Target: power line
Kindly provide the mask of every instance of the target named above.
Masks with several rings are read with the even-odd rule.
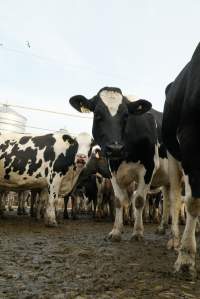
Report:
[[[63,115],[69,117],[79,118],[86,119],[92,119],[92,117],[84,116],[80,114],[81,115],[78,115],[62,112],[50,110],[39,108],[35,108],[26,106],[10,104],[4,103],[0,102],[0,105],[5,106],[18,108],[28,110],[37,111],[42,112],[55,114],[59,115]]]
[[[47,63],[56,64],[63,67],[64,69],[69,67],[72,68],[77,69],[80,71],[87,71],[95,73],[99,75],[105,76],[108,77],[115,77],[121,80],[122,79],[127,79],[125,80],[129,79],[125,77],[120,74],[112,73],[108,73],[100,71],[94,69],[89,66],[79,65],[72,64],[60,62],[51,57],[44,56],[33,53],[32,54],[29,50],[28,52],[22,50],[5,47],[3,43],[2,43],[0,48],[7,51],[11,52],[15,52],[15,53],[24,55],[28,55],[33,57],[44,61]]]
[[[38,129],[52,132],[56,130],[54,130],[49,129],[38,127],[26,125],[24,126],[30,128],[34,129]],[[11,126],[15,125],[16,127],[20,128],[23,127],[16,124],[13,124],[8,122],[0,121],[0,124],[10,125]]]

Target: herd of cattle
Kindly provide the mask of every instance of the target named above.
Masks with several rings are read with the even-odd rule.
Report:
[[[38,218],[45,206],[44,216],[45,223],[50,226],[56,225],[56,208],[60,197],[65,199],[64,217],[68,217],[67,203],[70,197],[72,204],[72,213],[75,218],[77,206],[83,202],[80,198],[87,197],[87,203],[93,201],[93,213],[100,213],[105,206],[114,220],[114,224],[109,236],[112,240],[120,240],[126,216],[127,207],[132,206],[131,212],[128,208],[129,217],[134,218],[132,239],[139,240],[143,238],[144,228],[143,224],[144,208],[151,194],[162,191],[162,217],[157,232],[164,233],[171,217],[171,238],[168,243],[169,248],[178,249],[178,256],[175,266],[176,272],[186,272],[192,276],[196,274],[195,267],[196,241],[195,236],[196,225],[200,214],[200,124],[199,120],[200,104],[200,43],[196,49],[191,59],[174,81],[166,87],[166,99],[163,113],[154,110],[150,102],[142,99],[134,99],[124,95],[119,88],[105,87],[90,99],[80,95],[73,96],[69,101],[72,106],[81,113],[93,112],[92,139],[87,133],[81,133],[75,138],[67,134],[58,133],[38,136],[15,134],[0,134],[0,186],[2,194],[9,191],[18,192],[19,198],[24,195],[24,190],[31,190],[31,214],[37,205]],[[184,233],[180,242],[179,221],[183,195],[187,214]],[[157,211],[161,200],[157,200]]]

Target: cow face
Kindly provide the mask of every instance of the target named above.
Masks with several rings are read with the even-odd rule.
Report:
[[[76,140],[78,144],[78,148],[75,159],[75,164],[80,167],[82,167],[88,162],[88,158],[91,152],[91,148],[93,144],[93,141],[91,137],[88,133],[80,133],[76,138]]]
[[[139,115],[144,113],[151,108],[151,103],[145,100],[138,100],[134,102],[130,102],[126,97],[124,97],[120,89],[111,87],[106,87],[101,89],[96,96],[89,100],[84,97],[79,95],[75,96],[70,99],[70,103],[74,108],[80,112],[94,112],[93,126],[92,130],[94,139],[96,143],[100,145],[102,150],[108,157],[113,159],[122,157],[124,149],[124,132],[129,114]]]

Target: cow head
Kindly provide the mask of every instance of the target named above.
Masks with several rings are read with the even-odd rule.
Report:
[[[73,96],[75,97],[70,98],[70,104],[77,110],[82,113],[87,112],[93,112],[94,114],[92,133],[96,143],[100,145],[102,150],[108,157],[113,159],[122,157],[124,148],[124,133],[127,121],[129,115],[140,115],[148,111],[151,107],[151,103],[145,100],[139,100],[131,102],[124,96],[119,88],[108,87],[104,87],[90,100],[81,95]]]
[[[91,155],[86,165],[82,170],[80,174],[77,182],[73,190],[76,190],[77,186],[81,186],[85,184],[90,176],[96,174],[100,174],[102,177],[111,179],[111,172],[110,172],[108,163],[106,159],[102,154],[101,150],[100,150],[99,146],[95,146],[92,150]]]
[[[83,132],[85,133],[80,133],[76,138],[76,140],[78,144],[78,149],[76,154],[75,161],[76,166],[81,167],[85,166],[85,165],[88,161],[89,155],[90,157],[92,147],[93,145],[93,140],[91,136],[87,133]]]

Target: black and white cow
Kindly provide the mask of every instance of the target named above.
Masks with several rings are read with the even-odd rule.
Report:
[[[109,235],[112,239],[117,240],[121,239],[121,234],[123,223],[123,208],[124,202],[127,197],[127,189],[132,182],[136,181],[138,186],[137,190],[134,194],[133,199],[136,208],[133,238],[137,240],[143,238],[143,227],[142,214],[147,193],[152,183],[155,186],[165,186],[166,194],[166,198],[168,194],[168,175],[166,153],[161,141],[161,130],[162,114],[152,109],[150,102],[141,99],[131,102],[128,98],[124,96],[119,88],[106,87],[97,92],[99,93],[89,100],[81,95],[75,96],[70,99],[71,105],[80,112],[85,112],[89,111],[94,113],[93,127],[92,130],[94,139],[101,147],[108,159],[112,173],[112,184],[114,189],[116,200],[116,213],[114,226]],[[167,223],[162,222],[163,226]]]
[[[48,190],[48,200],[46,208],[46,224],[52,226],[56,225],[55,210],[55,203],[58,199],[59,191],[62,180],[69,170],[76,164],[84,165],[87,161],[91,145],[91,137],[86,139],[86,134],[73,139],[70,135],[58,133],[36,136],[11,133],[9,134],[0,134],[0,189],[18,191],[37,189],[38,190]]]
[[[181,176],[184,175],[185,187],[185,199],[187,211],[187,216],[185,229],[182,238],[178,258],[175,264],[175,269],[179,272],[185,271],[193,275],[195,274],[195,259],[196,249],[195,230],[197,218],[200,214],[200,127],[199,117],[200,97],[200,43],[199,43],[189,63],[184,68],[177,77],[166,89],[166,100],[164,110],[162,131],[163,133],[163,139],[169,153],[169,166],[171,185],[171,196],[175,206],[180,206],[181,190]]]

